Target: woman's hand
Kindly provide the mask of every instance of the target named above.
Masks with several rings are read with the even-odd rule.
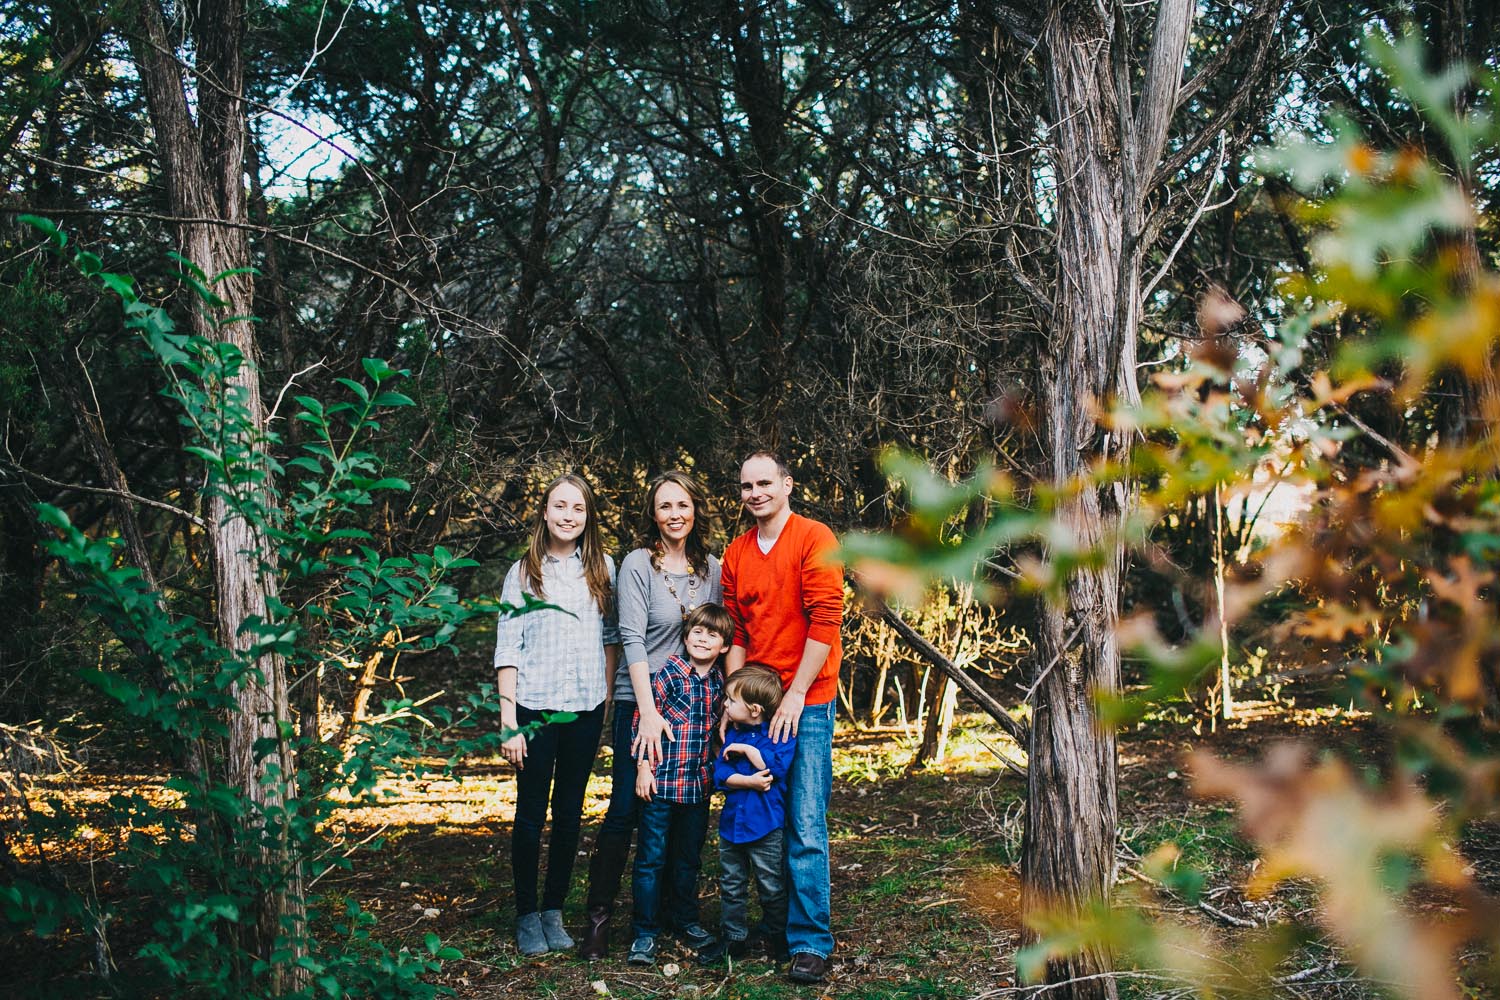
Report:
[[[652,709],[648,712],[642,705],[636,737],[632,743],[631,751],[633,757],[639,761],[649,762],[653,767],[661,762],[663,755],[662,738],[675,742],[675,736],[670,725],[659,712]]]
[[[527,751],[527,744],[525,736],[517,732],[502,744],[501,753],[504,758],[518,769],[524,769],[524,762]]]

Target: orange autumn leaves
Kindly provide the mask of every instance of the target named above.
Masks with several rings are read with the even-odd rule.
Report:
[[[1319,889],[1318,921],[1368,978],[1412,1000],[1460,1000],[1452,954],[1461,943],[1493,930],[1497,910],[1478,891],[1464,863],[1451,849],[1452,833],[1442,815],[1412,781],[1401,776],[1376,789],[1340,761],[1327,759],[1314,764],[1306,747],[1286,744],[1273,748],[1260,766],[1224,763],[1205,753],[1194,754],[1195,791],[1204,797],[1237,799],[1242,827],[1258,848],[1261,860],[1246,888],[1252,898],[1265,896],[1290,879],[1313,880]],[[1422,896],[1420,908],[1409,899]]]

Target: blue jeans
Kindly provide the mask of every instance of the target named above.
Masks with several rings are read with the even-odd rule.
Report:
[[[831,924],[829,839],[827,821],[832,782],[832,749],[836,700],[824,704],[805,707],[798,724],[797,747],[788,778],[786,855],[790,889],[788,896],[787,946],[792,954],[811,953],[827,960],[835,947]]]
[[[709,821],[709,802],[679,804],[658,799],[640,804],[639,825],[632,889],[633,907],[632,933],[636,937],[655,937],[665,929],[664,924],[677,929],[699,922],[698,881],[701,856]],[[670,901],[663,900],[669,890]]]

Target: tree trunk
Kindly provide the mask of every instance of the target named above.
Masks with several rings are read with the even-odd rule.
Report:
[[[211,277],[250,264],[246,230],[244,72],[242,45],[245,27],[244,0],[224,0],[192,9],[198,120],[193,122],[175,45],[156,0],[145,0],[137,6],[140,22],[130,36],[132,54],[140,76],[174,215],[178,217],[179,252]],[[262,655],[235,686],[236,707],[229,721],[227,779],[263,812],[281,809],[294,794],[294,760],[282,734],[289,719],[284,665],[279,655]],[[208,533],[214,558],[217,621],[223,643],[243,653],[255,639],[240,628],[249,618],[267,618],[268,598],[274,597],[275,547],[219,494],[209,500]],[[300,955],[304,911],[301,867],[282,834],[279,842],[263,838],[259,829],[243,830],[243,843],[255,845],[254,866],[286,876],[260,898],[254,925],[247,928],[247,949],[268,961],[278,938],[291,925],[291,960]],[[199,307],[190,312],[195,334],[234,345],[246,360],[230,386],[248,412],[252,435],[264,429],[266,415],[260,393],[252,325],[245,319],[253,309],[253,280],[247,273],[215,281],[212,291],[225,301],[218,319]],[[279,993],[294,985],[298,972],[273,970],[271,988]],[[279,748],[268,754],[255,752],[259,742]],[[289,961],[275,963],[275,970],[295,969]]]
[[[1131,443],[1127,435],[1102,431],[1094,421],[1094,407],[1110,400],[1136,402],[1135,357],[1143,186],[1161,156],[1180,81],[1192,11],[1191,0],[1165,0],[1159,7],[1138,108],[1132,112],[1127,59],[1129,25],[1115,19],[1118,8],[1079,3],[1052,10],[1043,28],[1043,46],[1057,183],[1056,221],[1058,272],[1052,303],[1052,330],[1042,358],[1040,392],[1052,484],[1065,484],[1102,457],[1123,461]],[[1115,640],[1123,550],[1114,533],[1133,501],[1127,486],[1084,490],[1057,512],[1080,548],[1113,547],[1101,566],[1075,571],[1056,600],[1042,602],[1039,611],[1034,709],[1029,745],[1028,800],[1022,847],[1023,913],[1081,914],[1089,904],[1108,900],[1112,884],[1117,816],[1115,737],[1098,725],[1093,695],[1119,686],[1119,651]],[[1056,998],[1116,997],[1109,954],[1092,943],[1049,966],[1046,977]]]
[[[754,263],[756,320],[763,338],[758,358],[763,382],[752,423],[760,446],[775,449],[781,447],[783,414],[788,386],[788,235],[786,230],[789,208],[800,197],[781,180],[785,145],[785,85],[780,54],[767,36],[766,5],[738,0],[725,0],[725,31],[732,59],[734,97],[746,120],[749,144],[736,153],[736,183],[748,226],[747,234]]]

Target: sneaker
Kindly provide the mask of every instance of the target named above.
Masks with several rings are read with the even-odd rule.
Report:
[[[694,951],[699,951],[716,942],[716,938],[698,923],[693,923],[677,928],[676,935],[685,945]]]
[[[728,951],[726,944],[721,940],[715,940],[697,951],[695,955],[695,962],[702,966],[710,966],[722,961]]]
[[[655,937],[641,936],[634,939],[627,956],[627,962],[632,965],[650,966],[655,963],[657,951],[657,943]]]
[[[729,957],[737,961],[742,960],[750,954],[751,945],[749,939],[733,939],[727,941],[726,950]]]

